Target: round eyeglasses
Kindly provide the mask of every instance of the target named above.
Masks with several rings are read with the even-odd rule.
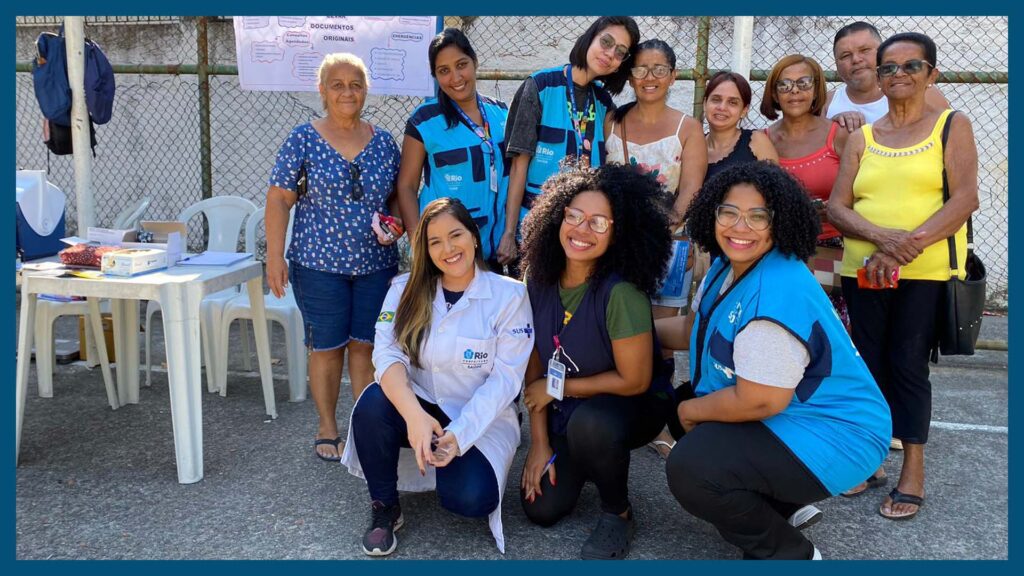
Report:
[[[762,231],[767,229],[771,225],[772,219],[772,212],[766,208],[753,208],[745,213],[735,206],[727,204],[720,204],[716,209],[716,221],[724,227],[730,228],[736,225],[742,217],[748,228],[755,231]]]
[[[602,215],[588,215],[584,212],[575,208],[565,207],[563,221],[573,227],[578,227],[586,220],[590,229],[597,234],[603,234],[607,232],[614,221]]]
[[[640,80],[645,78],[650,74],[657,79],[661,79],[666,77],[672,72],[672,68],[670,66],[662,64],[658,64],[653,66],[636,66],[630,69],[631,76],[635,79]]]

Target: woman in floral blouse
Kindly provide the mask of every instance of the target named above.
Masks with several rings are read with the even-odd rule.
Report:
[[[354,398],[373,381],[372,354],[376,320],[391,279],[397,272],[399,258],[394,237],[375,233],[371,226],[374,214],[389,214],[399,165],[400,150],[391,134],[360,118],[368,91],[368,75],[364,63],[352,54],[328,54],[319,68],[319,91],[327,115],[294,128],[281,147],[270,178],[266,212],[268,286],[280,298],[290,281],[303,318],[306,344],[310,351],[309,382],[320,421],[313,445],[317,458],[339,461],[342,441],[335,415],[346,348]],[[284,254],[289,212],[296,205],[291,243]],[[305,187],[298,184],[304,174]]]

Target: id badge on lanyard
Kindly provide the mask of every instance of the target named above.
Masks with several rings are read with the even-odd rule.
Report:
[[[565,372],[566,368],[565,365],[553,357],[548,361],[547,378],[547,384],[546,391],[548,395],[557,400],[562,401],[564,394]],[[557,350],[555,353],[557,357]]]
[[[481,149],[487,156],[490,164],[489,175],[489,188],[492,193],[498,194],[498,179],[496,167],[496,162],[494,146],[491,140],[490,129],[483,103],[478,94],[477,99],[478,109],[483,122],[483,127],[476,124],[459,106],[455,106],[466,125],[481,139]]]
[[[586,137],[586,127],[594,108],[594,96],[592,86],[590,89],[587,100],[584,105],[584,109],[577,112],[572,78],[570,65],[566,65],[565,71],[566,83],[566,97],[571,121],[573,125],[573,131],[576,138],[578,152],[581,157],[585,154],[593,155],[592,147],[590,142]]]
[[[564,387],[566,371],[566,366],[560,360],[561,347],[557,334],[554,338],[555,348],[551,358],[548,363],[546,391],[548,395],[557,400],[561,401],[564,396]]]

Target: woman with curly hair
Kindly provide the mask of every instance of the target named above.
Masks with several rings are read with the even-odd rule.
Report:
[[[627,490],[630,450],[643,446],[660,432],[673,408],[671,374],[661,369],[660,346],[654,333],[650,301],[663,277],[671,251],[668,208],[673,200],[654,177],[623,166],[609,165],[558,174],[545,183],[545,191],[524,222],[524,262],[536,333],[535,347],[526,374],[525,404],[530,411],[531,441],[521,483],[521,500],[528,519],[547,528],[572,511],[587,480],[593,481],[599,492],[603,514],[580,552],[583,559],[622,559],[628,552],[635,525]]]
[[[707,183],[685,214],[692,239],[710,252],[714,260],[693,302],[694,314],[658,321],[658,333],[665,347],[690,350],[691,381],[696,396],[677,405],[678,421],[686,432],[667,459],[669,488],[686,511],[713,524],[724,538],[741,549],[746,559],[820,559],[820,553],[788,519],[800,508],[853,487],[880,464],[888,451],[890,410],[826,296],[803,261],[813,254],[820,226],[816,211],[799,183],[776,164],[758,162],[728,168]]]

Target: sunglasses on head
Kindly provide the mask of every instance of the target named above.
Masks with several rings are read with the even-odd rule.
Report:
[[[726,228],[730,228],[736,225],[742,216],[748,228],[755,231],[761,231],[765,230],[770,226],[772,219],[772,212],[766,208],[754,208],[746,212],[742,212],[739,208],[728,204],[720,204],[716,209],[716,222]]]
[[[881,65],[876,68],[879,77],[888,77],[896,74],[900,70],[909,75],[911,75],[919,72],[927,66],[931,67],[931,64],[921,59],[911,59],[902,64],[888,63]]]
[[[599,37],[600,48],[607,50],[614,48],[614,57],[620,61],[625,60],[629,55],[628,47],[620,44],[617,44],[615,39],[611,34],[605,33]]]
[[[361,169],[359,165],[355,163],[350,163],[351,187],[351,196],[353,200],[358,201],[363,198],[364,192],[360,177],[361,175]]]
[[[652,74],[656,79],[660,79],[664,78],[670,74],[672,70],[670,66],[662,64],[658,64],[653,66],[636,66],[630,69],[631,76],[635,79],[641,80]]]
[[[795,80],[789,79],[783,79],[776,82],[775,87],[776,91],[780,93],[788,93],[794,90],[794,88],[803,91],[808,91],[813,89],[815,85],[814,78],[810,76],[804,76]]]
[[[564,222],[574,227],[578,227],[585,221],[587,221],[590,229],[597,234],[603,234],[607,232],[613,222],[614,221],[602,215],[593,215],[589,216],[582,211],[571,207],[566,207],[564,213]]]

